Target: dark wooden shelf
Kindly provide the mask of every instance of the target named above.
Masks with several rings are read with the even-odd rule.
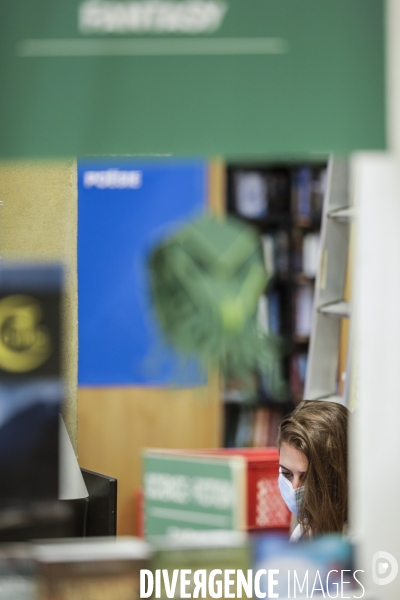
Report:
[[[293,227],[297,227],[303,229],[320,229],[321,221],[321,216],[314,217],[312,216],[308,216],[294,215],[292,221]]]
[[[307,216],[298,214],[297,210],[306,209],[307,205],[300,202],[301,198],[297,195],[301,181],[298,177],[298,169],[311,167],[313,179],[319,177],[317,170],[325,168],[327,163],[321,159],[317,160],[310,159],[301,161],[286,160],[262,163],[256,161],[247,163],[236,161],[228,165],[226,170],[227,198],[227,213],[247,224],[253,226],[260,235],[266,234],[275,237],[271,242],[271,251],[269,243],[264,246],[272,256],[274,266],[287,264],[289,270],[282,272],[276,271],[270,278],[264,291],[266,295],[277,293],[278,299],[274,298],[273,309],[279,312],[280,336],[284,341],[286,351],[282,361],[282,371],[290,386],[291,362],[295,355],[307,353],[310,340],[309,336],[296,336],[295,331],[295,302],[300,286],[315,286],[315,276],[308,276],[297,269],[302,269],[301,252],[302,239],[309,233],[314,233],[320,231],[322,216],[319,212],[319,208],[312,197],[310,206],[317,211]],[[239,214],[236,207],[235,176],[237,171],[243,172],[257,171],[264,176],[268,184],[272,181],[271,195],[268,200],[268,213],[258,218],[249,218]],[[265,390],[259,389],[254,404],[241,403],[241,394],[227,394],[223,400],[226,413],[234,414],[236,419],[241,410],[249,409],[254,410],[262,406],[271,408],[282,416],[292,411],[304,397],[297,384],[290,388],[290,398],[284,403],[277,402],[267,396]],[[283,256],[278,253],[288,251],[287,263],[282,262]],[[279,233],[284,231],[288,240],[285,244],[285,235]]]
[[[250,218],[243,216],[236,212],[233,212],[232,215],[249,224],[255,226],[259,229],[264,230],[271,228],[282,228],[289,229],[292,225],[292,221],[291,216],[287,215],[271,215],[263,217],[257,218]]]
[[[298,285],[307,285],[311,284],[314,285],[315,283],[315,276],[311,277],[306,275],[303,273],[297,273],[293,274],[293,282]]]
[[[298,336],[294,335],[293,338],[293,342],[296,344],[300,345],[304,345],[309,343],[309,336]]]

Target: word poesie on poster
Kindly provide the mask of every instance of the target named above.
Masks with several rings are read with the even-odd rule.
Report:
[[[93,188],[102,189],[139,189],[142,185],[142,172],[137,170],[123,170],[112,168],[114,169],[98,170],[89,170],[84,172],[83,177],[83,186],[88,189]]]
[[[204,569],[195,570],[185,569],[174,569],[171,573],[166,569],[157,569],[154,573],[146,569],[140,569],[140,598],[149,598],[154,594],[155,598],[216,598],[277,598],[281,597],[275,588],[279,585],[280,569],[261,569],[254,572],[250,568],[246,575],[242,570],[228,569],[215,569],[208,572]],[[337,570],[333,569],[324,576],[318,570],[312,573],[307,570],[299,574],[294,570],[287,570],[284,575],[287,580],[287,598],[323,596],[325,598],[363,598],[365,593],[364,587],[359,580],[356,574],[364,571]],[[163,595],[160,593],[163,584]]]

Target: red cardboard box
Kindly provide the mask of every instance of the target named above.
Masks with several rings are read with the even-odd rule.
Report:
[[[289,531],[291,520],[291,514],[281,496],[278,485],[279,465],[279,453],[277,447],[267,447],[265,448],[238,448],[202,450],[195,453],[221,455],[239,455],[245,457],[247,464],[247,527],[248,531],[271,530]]]

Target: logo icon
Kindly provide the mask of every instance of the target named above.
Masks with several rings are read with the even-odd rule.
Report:
[[[372,577],[375,584],[380,585],[386,585],[394,581],[398,573],[398,562],[392,554],[384,551],[378,551],[373,555],[372,564]]]
[[[49,329],[41,323],[43,312],[38,300],[26,295],[11,295],[0,300],[0,368],[15,373],[21,373],[30,371],[42,365],[49,357],[52,350]]]

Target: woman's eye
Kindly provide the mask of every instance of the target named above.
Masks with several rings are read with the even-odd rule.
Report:
[[[283,476],[288,479],[291,479],[293,476],[293,474],[288,472],[282,472]]]

